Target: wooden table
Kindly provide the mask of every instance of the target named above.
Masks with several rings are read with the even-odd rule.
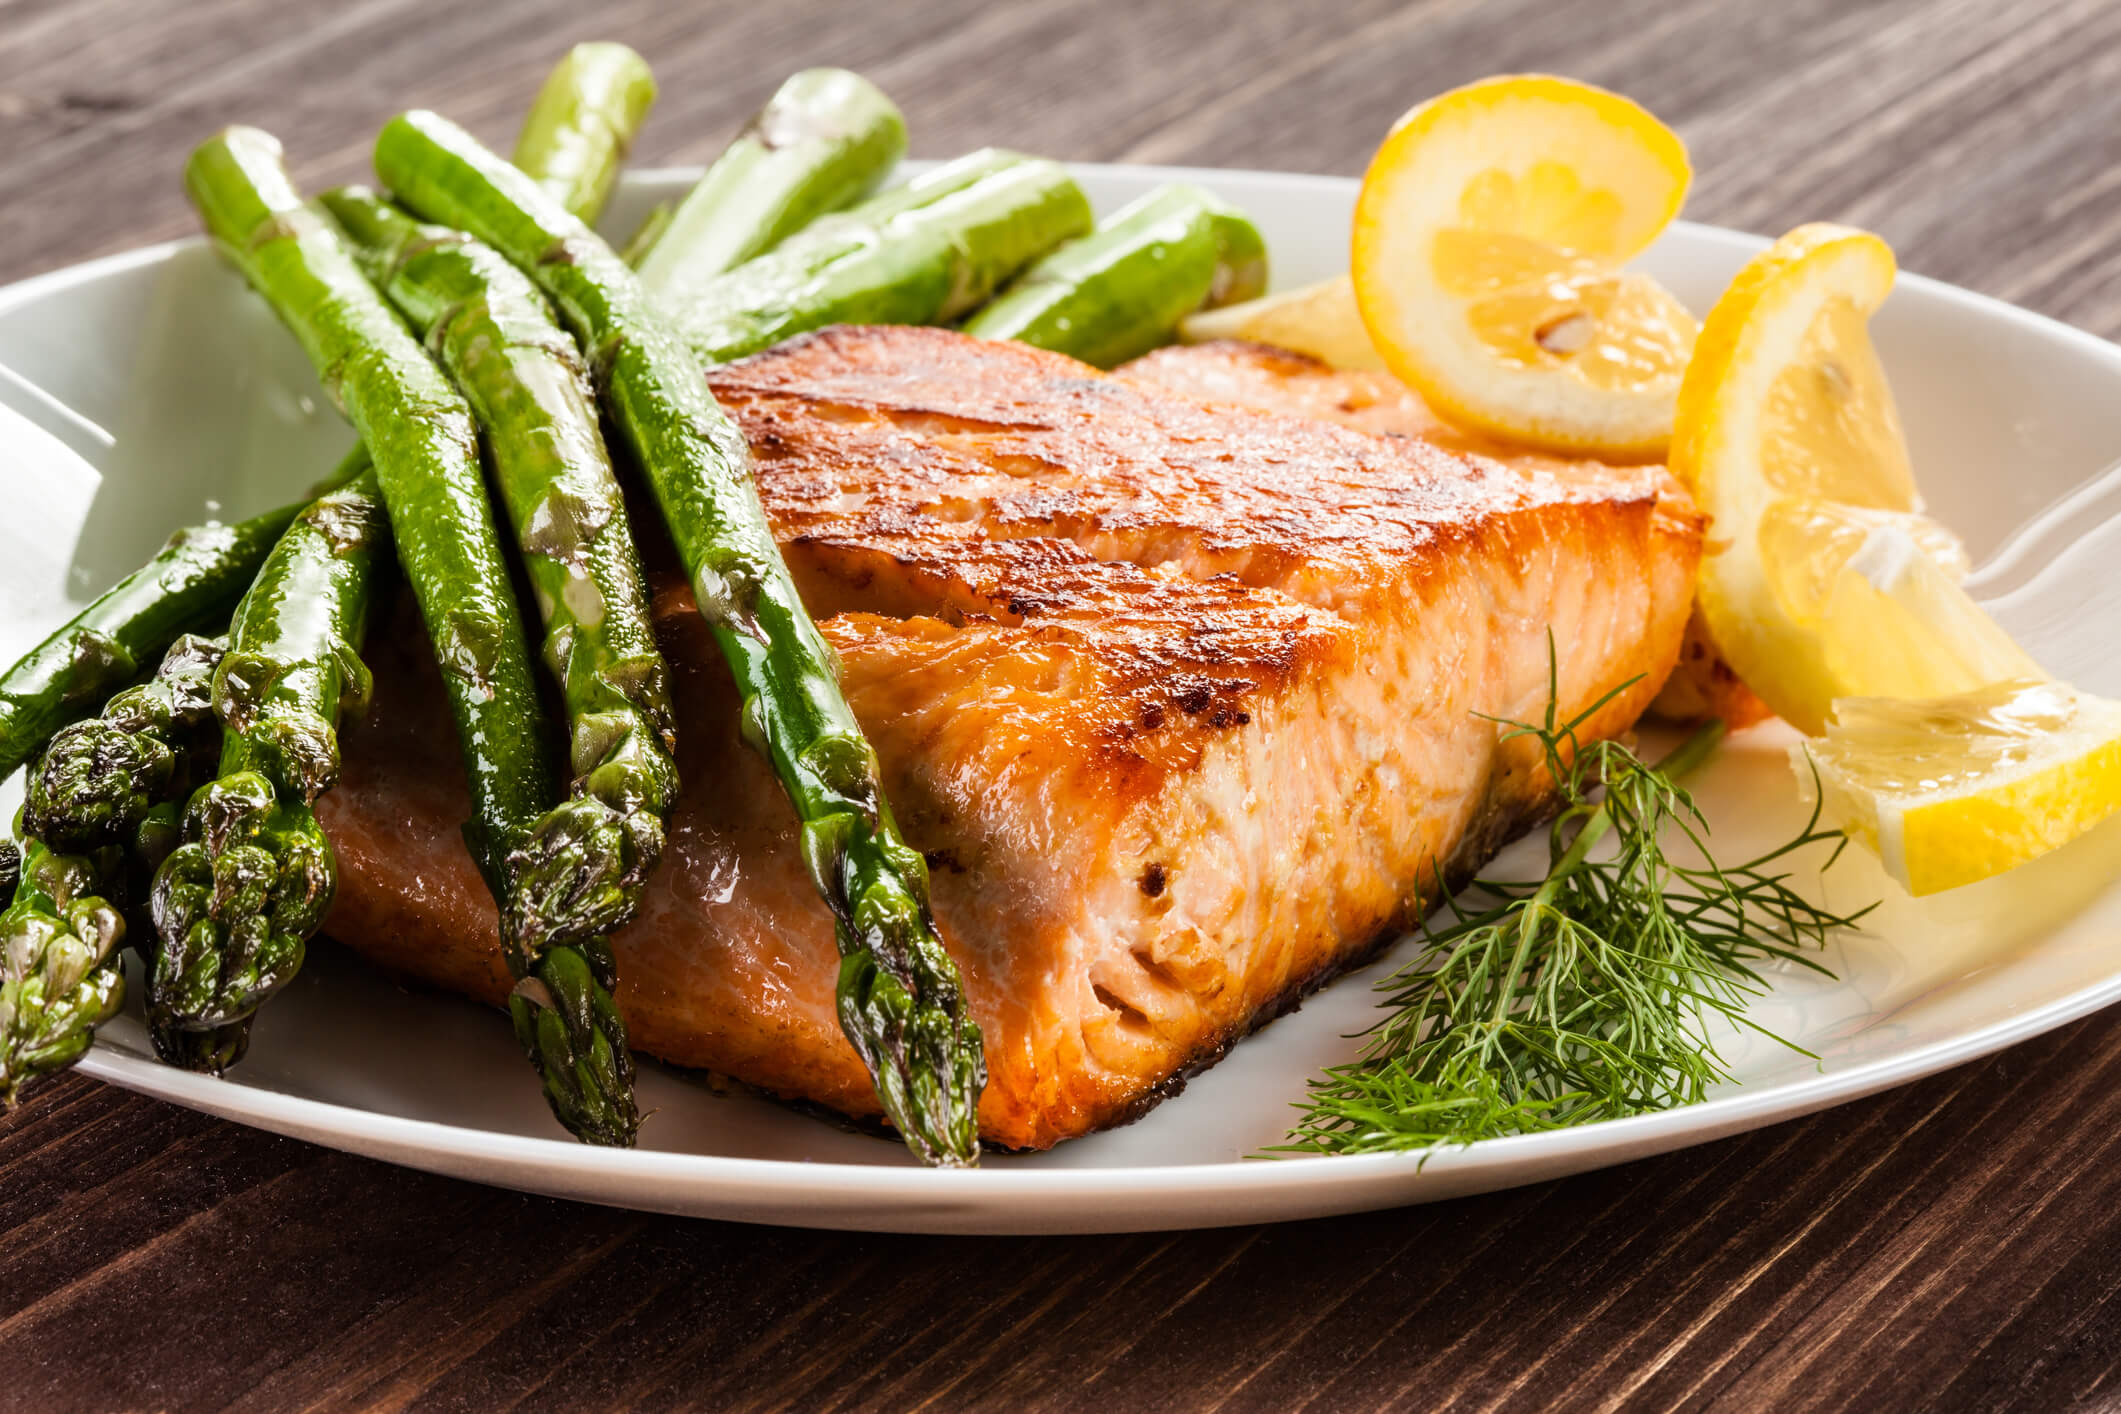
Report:
[[[2121,1328],[2121,1019],[2110,1013],[1883,1097],[1692,1151],[1536,1188],[1385,1214],[1247,1230],[1110,1238],[968,1240],[817,1234],[667,1219],[541,1200],[406,1172],[232,1126],[76,1078],[48,1085],[0,1127],[0,1409],[498,1407],[1317,1409],[1712,1404],[1735,1408],[2060,1407],[2113,1389]],[[1689,215],[1765,232],[1824,216],[1880,229],[1909,266],[2113,335],[2121,329],[2121,7],[2110,0],[1710,3],[1639,0],[1300,4],[950,1],[836,7],[811,0],[692,7],[633,0],[592,15],[554,0],[500,7],[446,0],[0,0],[0,280],[191,230],[177,175],[188,145],[222,122],[254,121],[283,135],[305,185],[357,177],[379,118],[420,102],[503,138],[550,60],[576,38],[625,38],[655,60],[665,97],[638,155],[647,162],[703,162],[785,71],[822,61],[862,68],[902,101],[922,156],[996,142],[1066,157],[1355,172],[1392,118],[1421,95],[1494,71],[1557,69],[1627,91],[1679,126],[1701,172]]]

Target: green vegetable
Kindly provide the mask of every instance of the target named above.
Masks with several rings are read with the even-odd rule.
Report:
[[[186,632],[217,628],[247,587],[276,539],[300,508],[296,504],[232,525],[209,524],[178,531],[154,558],[95,601],[0,676],[0,780],[31,759],[62,725],[93,714],[108,695],[140,676],[164,649]]]
[[[202,731],[218,732],[212,697],[213,678],[225,652],[225,641],[186,636],[175,641],[152,679],[112,696],[99,717],[73,724],[58,732],[28,775],[23,830],[59,852],[85,852],[127,841],[158,804],[181,799],[191,786],[187,765]]]
[[[100,849],[95,856],[109,866],[103,889],[125,919],[125,941],[132,944],[152,980],[159,952],[151,903],[155,872],[177,847],[185,824],[185,802],[195,781],[212,779],[221,761],[221,724],[212,707],[213,676],[227,650],[226,638],[179,638],[157,669],[157,678],[179,678],[169,687],[173,710],[165,728],[159,702],[122,713],[169,743],[176,763],[158,798],[123,840],[119,854]],[[148,1008],[148,1034],[162,1063],[217,1076],[243,1057],[250,1044],[250,1018],[204,1030],[186,1030],[159,1018]],[[104,711],[104,722],[119,717],[122,699],[133,693],[120,693]]]
[[[575,45],[551,72],[526,117],[515,146],[515,165],[533,176],[568,210],[590,223],[601,212],[616,181],[626,153],[657,96],[657,86],[644,58],[622,43],[598,42]]]
[[[497,531],[482,481],[476,428],[469,407],[364,276],[343,237],[326,217],[305,206],[285,174],[277,141],[254,129],[235,128],[201,145],[187,167],[187,184],[215,239],[287,323],[372,453],[399,554],[437,656],[464,760],[474,810],[466,838],[496,898],[507,897],[507,856],[523,832],[557,800],[556,765]],[[631,1094],[631,1062],[608,997],[594,991],[610,982],[579,956],[560,962],[555,948],[537,973],[520,981],[514,1008],[557,1115],[578,1135],[595,1142],[630,1143],[637,1121]],[[536,191],[531,178],[510,166],[513,178]]]
[[[125,928],[118,910],[100,896],[99,868],[88,858],[54,853],[32,836],[21,841],[12,903],[0,915],[0,1107],[13,1107],[26,1080],[70,1067],[92,1044],[94,1029],[115,1014],[123,1002],[124,980],[117,949]]]
[[[518,976],[532,971],[553,937],[571,941],[614,930],[632,919],[663,844],[664,818],[678,787],[668,670],[654,642],[646,593],[620,490],[602,439],[588,374],[570,337],[553,323],[536,286],[492,249],[448,228],[422,225],[365,189],[344,189],[321,200],[359,247],[372,276],[444,364],[487,432],[490,470],[503,496],[545,624],[545,659],[561,685],[570,727],[576,798],[547,813],[511,848],[502,932]]]
[[[246,1023],[262,1001],[294,976],[333,899],[335,858],[312,810],[313,801],[336,783],[339,763],[336,728],[341,709],[365,701],[369,677],[357,655],[380,561],[388,555],[388,529],[372,472],[308,506],[279,541],[235,615],[225,653],[212,677],[212,704],[224,727],[218,776],[195,791],[181,821],[182,840],[155,872],[150,906],[159,943],[149,1002],[150,1019],[159,1030],[216,1031]]]
[[[29,784],[26,828],[69,849],[94,851],[81,871],[62,871],[76,894],[110,893],[152,969],[159,951],[147,914],[148,882],[179,841],[187,756],[206,757],[219,730],[206,699],[222,645],[178,638],[184,630],[223,623],[302,506],[291,505],[234,526],[212,524],[180,532],[154,560],[112,590],[0,677],[0,778],[33,757],[55,730],[93,708],[96,699],[135,676],[146,658],[177,642],[156,678],[111,700],[101,717],[60,732]],[[644,64],[621,45],[584,45],[561,61],[525,126],[519,153],[573,207],[593,216],[616,174],[618,161],[655,93]],[[70,1063],[87,1045],[86,1029],[104,1013],[96,996],[123,977],[112,965],[82,972],[91,994],[62,1004],[45,988],[13,992],[9,1029],[44,1028],[39,1056],[44,1064]],[[165,1061],[217,1071],[239,1058],[248,1038],[249,1017],[203,1030],[184,1030],[165,1015],[151,1017],[151,1034]],[[0,893],[15,894],[22,856],[12,841],[0,841]],[[51,909],[29,900],[18,918],[32,932],[54,935]],[[344,486],[370,466],[359,446],[319,494]],[[67,947],[38,945],[37,957],[65,958]]]
[[[11,1091],[32,1075],[56,1071],[76,1061],[123,999],[124,974],[113,952],[118,938],[129,935],[151,947],[153,932],[139,904],[183,795],[197,776],[213,770],[205,752],[219,732],[210,696],[213,675],[224,654],[223,642],[186,636],[177,640],[150,681],[115,695],[99,718],[62,729],[31,773],[20,823],[28,856],[39,868],[24,875],[15,846],[8,845],[11,906],[0,921],[0,1090]]]
[[[715,364],[743,357],[801,332],[836,323],[937,324],[954,322],[984,303],[1014,275],[1057,245],[1091,229],[1090,205],[1075,182],[1055,163],[990,149],[970,154],[838,215],[824,217],[765,254],[663,304],[699,358]]]
[[[1551,863],[1544,880],[1478,883],[1490,906],[1470,912],[1453,902],[1454,923],[1428,932],[1421,956],[1377,987],[1389,996],[1361,1059],[1313,1081],[1287,1150],[1331,1154],[1416,1150],[1570,1126],[1693,1103],[1730,1075],[1702,1023],[1713,1015],[1745,1028],[1744,1003],[1768,986],[1755,965],[1779,960],[1825,971],[1806,951],[1869,911],[1839,915],[1808,902],[1787,884],[1793,854],[1831,842],[1830,867],[1845,840],[1813,818],[1784,845],[1733,869],[1708,859],[1705,822],[1676,779],[1706,758],[1722,735],[1721,723],[1710,724],[1655,766],[1618,741],[1583,742],[1576,732],[1603,701],[1563,723],[1551,703],[1543,725],[1512,724],[1508,738],[1538,740],[1562,804],[1549,833]],[[1706,862],[1687,866],[1670,859],[1660,837],[1666,827],[1678,829]],[[1593,854],[1609,838],[1614,850]]]
[[[153,875],[181,839],[183,809],[181,801],[158,806],[142,829],[142,839],[131,851],[125,869],[127,884],[121,909],[126,925],[126,939],[139,955],[151,987],[161,953],[150,905]],[[154,1053],[163,1063],[195,1072],[219,1075],[246,1055],[254,1017],[200,1030],[187,1029],[148,1006],[147,1027]]]
[[[1243,216],[1200,188],[1169,184],[1152,191],[1101,222],[1092,234],[1062,246],[1034,265],[964,325],[965,332],[984,338],[1011,339],[1070,355],[1105,369],[1174,341],[1179,320],[1203,308],[1253,298],[1264,291],[1267,273],[1266,249],[1258,231]]]
[[[641,243],[646,254],[635,261],[643,284],[655,298],[680,302],[690,299],[705,282],[769,250],[822,215],[850,205],[877,187],[905,152],[904,120],[887,96],[861,76],[842,69],[819,68],[796,73],[784,83],[668,217],[662,231]]]
[[[916,1154],[931,1164],[969,1164],[977,1158],[977,1099],[986,1079],[978,1032],[928,910],[925,861],[900,838],[879,784],[876,761],[839,689],[829,651],[802,606],[766,522],[741,435],[712,399],[701,370],[628,267],[583,225],[459,128],[430,113],[412,113],[393,120],[377,140],[376,168],[392,190],[425,217],[467,230],[498,249],[539,283],[595,363],[610,414],[649,481],[708,621],[739,686],[746,738],[770,759],[801,820],[803,852],[814,882],[836,916],[842,957],[838,999],[843,1030],[876,1077],[882,1106]]]

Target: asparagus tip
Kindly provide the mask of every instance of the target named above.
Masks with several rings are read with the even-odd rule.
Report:
[[[278,801],[270,782],[255,772],[238,772],[203,787],[187,812],[185,841],[158,868],[151,891],[152,913],[162,941],[151,986],[151,1005],[174,1026],[204,1031],[240,1022],[301,969],[308,937],[321,923],[333,894],[336,870],[330,847],[308,807]]]
[[[54,736],[26,778],[24,830],[58,851],[81,854],[124,839],[173,788],[182,788],[177,772],[185,745],[213,715],[212,686],[226,646],[219,640],[184,634],[173,641],[151,680],[113,695],[97,717],[65,726]]]
[[[625,1148],[633,1146],[640,1120],[632,1090],[634,1072],[624,1024],[609,992],[616,973],[607,943],[597,940],[587,944],[552,947],[510,995],[509,1007],[517,1038],[540,1075],[546,1099],[556,1119],[582,1142]]]
[[[509,852],[505,874],[509,882],[503,931],[517,975],[529,974],[556,939],[576,939],[604,935],[629,921],[639,906],[640,893],[661,852],[663,837],[660,820],[647,809],[623,814],[593,797],[579,796],[561,803],[537,820]]]
[[[203,1029],[191,1029],[176,1024],[173,1019],[150,1005],[149,1033],[155,1054],[163,1063],[193,1072],[218,1076],[242,1060],[247,1051],[253,1018],[249,1015],[229,1024]]]
[[[975,1167],[979,1158],[978,1104],[986,1079],[980,1028],[966,1013],[961,995],[953,989],[931,990],[920,1003],[901,980],[879,966],[873,951],[864,949],[844,957],[837,992],[841,1027],[875,1078],[877,1094],[887,1116],[913,1154],[927,1167]]]
[[[27,779],[23,828],[61,850],[78,851],[118,837],[136,825],[159,796],[170,777],[175,759],[171,747],[151,733],[129,732],[110,720],[98,718],[72,724],[57,733]]]
[[[118,1011],[124,999],[124,975],[115,953],[124,930],[117,911],[97,897],[74,897],[51,908],[10,907],[0,925],[0,1100],[11,1109],[22,1086],[38,1076],[63,1070],[87,1053],[96,1029]]]

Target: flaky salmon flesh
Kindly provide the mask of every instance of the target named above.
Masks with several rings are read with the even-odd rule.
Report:
[[[990,1144],[1036,1149],[1134,1117],[1309,988],[1369,954],[1551,806],[1551,785],[1530,741],[1504,744],[1494,718],[1538,719],[1548,707],[1551,642],[1562,714],[1614,695],[1588,722],[1590,736],[1626,731],[1659,688],[1679,652],[1701,543],[1701,517],[1661,470],[1560,462],[1506,464],[1420,436],[1382,437],[1323,419],[1251,410],[1207,387],[1171,391],[1185,360],[1238,358],[1233,350],[1167,351],[1110,377],[1062,356],[931,328],[826,329],[711,374],[712,389],[747,434],[777,539],[830,645],[906,836],[930,860],[935,914],[984,1032],[990,1077],[979,1116]],[[621,1004],[637,1050],[865,1120],[878,1116],[870,1080],[836,1023],[834,929],[798,858],[795,818],[765,763],[739,743],[734,689],[683,583],[667,577],[655,592],[657,630],[674,672],[683,791],[642,917],[616,937]],[[318,807],[342,864],[331,933],[390,969],[497,1004],[509,990],[492,904],[457,834],[468,807],[436,676],[415,632],[372,633],[372,715],[345,730],[343,782]]]

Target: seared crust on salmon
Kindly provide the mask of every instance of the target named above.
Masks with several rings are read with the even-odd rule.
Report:
[[[1201,399],[1333,422],[1382,436],[1415,437],[1450,450],[1484,456],[1525,471],[1564,476],[1599,476],[1606,468],[1596,461],[1563,458],[1512,446],[1444,422],[1416,393],[1386,372],[1336,369],[1308,355],[1238,340],[1156,350],[1116,371],[1120,377]],[[1722,718],[1735,730],[1773,715],[1723,659],[1698,611],[1690,616],[1680,658],[1649,711],[1677,723]]]
[[[1700,543],[1699,515],[1654,468],[1551,475],[1309,419],[1241,410],[1033,350],[925,328],[827,329],[713,373],[713,390],[750,438],[776,536],[832,648],[907,837],[930,858],[937,919],[985,1033],[990,1073],[980,1119],[989,1142],[1036,1149],[1133,1116],[1176,1079],[1413,918],[1441,875],[1462,875],[1548,808],[1548,785],[1526,742],[1502,746],[1491,716],[1537,718],[1547,707],[1550,640],[1565,714],[1618,690],[1589,726],[1599,736],[1628,728],[1677,656]],[[837,1029],[833,927],[798,858],[794,817],[766,768],[739,744],[733,691],[685,589],[669,584],[657,598],[658,630],[675,672],[683,794],[643,917],[617,938],[622,1004],[638,1049],[862,1118],[877,1114],[866,1072]],[[429,666],[379,651],[374,717],[346,734],[343,782],[319,807],[342,858],[334,934],[392,968],[496,1002],[507,992],[490,903],[456,835],[463,795]]]

